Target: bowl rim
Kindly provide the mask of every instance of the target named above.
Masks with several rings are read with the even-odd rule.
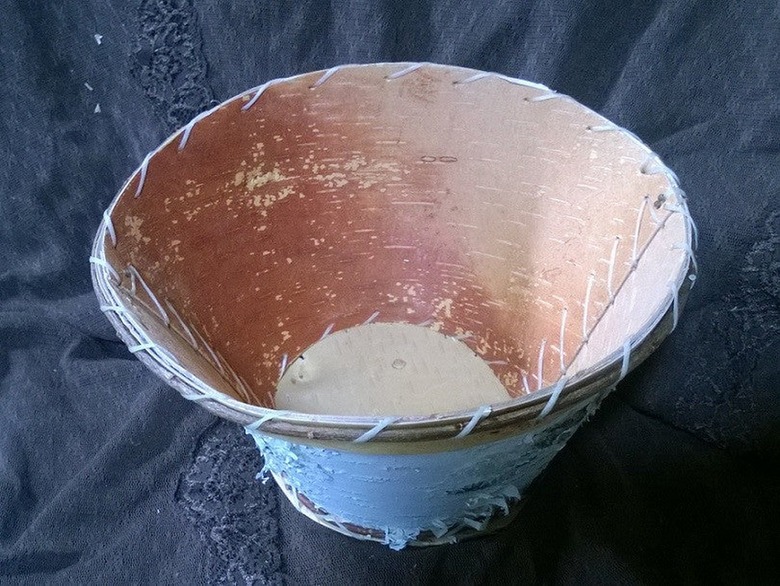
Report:
[[[239,93],[197,116],[148,153],[139,166],[125,181],[104,213],[93,242],[90,260],[93,286],[101,309],[127,346],[151,346],[134,353],[149,369],[177,390],[184,398],[195,401],[216,415],[269,434],[306,441],[357,442],[416,442],[463,439],[465,429],[475,438],[489,439],[519,425],[532,426],[542,417],[595,397],[607,389],[611,389],[633,368],[649,356],[676,327],[679,314],[695,281],[698,268],[694,257],[696,230],[676,174],[663,163],[658,155],[629,130],[620,127],[586,106],[541,84],[496,73],[485,72],[463,67],[425,62],[384,62],[340,65],[333,68],[274,79]],[[494,77],[541,91],[543,95],[571,99],[587,112],[600,119],[614,131],[628,136],[647,153],[654,163],[653,173],[666,176],[678,202],[676,211],[685,217],[687,261],[671,285],[667,298],[659,310],[616,351],[567,379],[509,400],[485,406],[424,416],[367,416],[321,415],[263,407],[240,401],[214,388],[184,369],[168,351],[154,343],[137,320],[129,313],[110,280],[111,274],[105,255],[106,241],[111,235],[110,214],[133,180],[139,175],[143,177],[150,159],[177,138],[185,140],[196,123],[219,109],[260,93],[269,86],[320,73],[325,79],[340,69],[399,66],[398,73],[429,67],[439,67],[471,73],[473,78]]]

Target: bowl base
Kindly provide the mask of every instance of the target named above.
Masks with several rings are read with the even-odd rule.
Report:
[[[357,539],[389,544],[384,530],[363,527],[337,518],[315,504],[303,494],[297,491],[282,477],[275,473],[271,473],[283,493],[296,509],[310,519],[323,526],[347,536]],[[517,516],[524,502],[522,498],[508,502],[509,510],[505,515],[501,510],[495,512],[491,518],[485,521],[484,527],[478,528],[463,525],[451,528],[442,535],[437,535],[429,530],[422,531],[417,537],[408,541],[401,546],[423,547],[456,543],[477,537],[485,536],[499,531],[512,523]]]

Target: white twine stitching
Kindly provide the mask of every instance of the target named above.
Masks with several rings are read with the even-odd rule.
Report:
[[[89,263],[102,267],[104,269],[112,276],[116,279],[117,283],[121,283],[121,278],[119,274],[108,262],[103,259],[93,256],[89,256]]]
[[[524,371],[522,374],[522,381],[524,389],[526,393],[526,394],[530,394],[531,392],[527,374]]]
[[[425,65],[425,63],[416,63],[396,72],[386,76],[386,79],[391,80],[397,79],[408,74],[413,72],[419,69]]]
[[[242,112],[245,112],[251,108],[258,100],[261,96],[270,86],[272,82],[269,81],[259,86],[257,90],[253,96],[241,109]]]
[[[181,380],[183,384],[188,384],[204,395],[203,399],[197,399],[198,401],[208,399],[216,402],[222,404],[223,398],[220,392],[207,385],[198,379],[193,377],[191,373],[174,361],[165,362],[151,354],[161,366],[169,371],[174,371],[176,376],[171,376],[168,380],[177,377]],[[158,346],[156,350],[161,352],[162,348]],[[171,356],[166,351],[167,356]]]
[[[354,440],[353,443],[364,443],[373,439],[387,427],[400,419],[399,417],[387,417],[378,422],[375,426]]]
[[[698,273],[698,265],[691,247],[688,243],[682,242],[684,243],[677,243],[671,246],[671,249],[676,250],[681,250],[685,251],[689,260],[693,266],[695,272]]]
[[[185,148],[195,124],[202,120],[214,112],[214,109],[210,109],[197,115],[190,122],[185,125],[178,147],[178,151],[182,152],[181,151]]]
[[[656,161],[656,157],[654,154],[650,154],[645,160],[640,167],[640,173],[648,175],[658,174],[658,170]]]
[[[657,154],[654,153],[657,164],[660,167],[657,173],[663,174],[668,176],[672,181],[674,188],[679,190],[679,185],[680,183],[679,178],[675,172],[671,169],[665,166]]]
[[[109,235],[112,242],[113,247],[116,248],[117,244],[117,236],[111,219],[107,209],[103,211],[103,216],[107,231]]]
[[[173,306],[170,301],[166,299],[165,302],[166,305],[171,312],[177,319],[180,325],[189,338],[190,345],[197,350],[198,348],[197,340],[195,338],[191,330],[184,321],[178,312]]]
[[[224,362],[228,373],[232,379],[232,382],[226,381],[236,393],[240,400],[248,403],[250,402],[249,393],[235,371],[229,363],[222,358]]]
[[[380,311],[376,311],[371,314],[371,316],[364,321],[362,325],[367,325],[371,323],[380,315]]]
[[[219,351],[214,352],[219,360],[219,363],[223,366],[225,370],[230,371],[232,370],[232,368],[229,364],[224,358]],[[228,374],[224,371],[223,369],[223,374]]]
[[[288,354],[286,353],[284,354],[283,354],[279,372],[279,380],[281,380],[287,368],[288,360]]]
[[[623,355],[620,374],[618,381],[622,380],[628,373],[630,362],[631,347],[631,343],[630,339],[623,342]]]
[[[150,160],[152,156],[153,152],[149,152],[145,157],[142,162],[140,168],[140,176],[136,191],[134,196],[135,198],[139,197],[142,191],[146,179],[148,167]]]
[[[427,326],[434,322],[434,320],[433,318],[429,318],[418,324],[418,326],[423,327]]]
[[[196,332],[201,341],[202,344],[210,355],[215,366],[224,377],[226,374],[223,366],[216,353],[206,341],[202,334],[196,330]]]
[[[144,343],[128,347],[129,351],[134,354],[141,351],[153,349],[158,347],[156,343],[150,342],[146,342],[148,343]]]
[[[250,387],[246,381],[240,375],[236,375],[236,378],[239,382],[247,397],[248,402],[251,400],[252,392]]]
[[[698,249],[698,229],[692,218],[690,212],[684,203],[684,199],[681,198],[681,203],[677,204],[664,204],[664,209],[672,213],[677,213],[681,214],[688,225],[692,236],[694,247]]]
[[[244,385],[243,381],[241,380],[236,372],[230,364],[225,360],[225,366],[227,367],[228,371],[233,378],[233,388],[242,400],[248,403],[250,402],[250,398],[249,393]]]
[[[640,167],[640,172],[645,175],[657,175],[659,174],[666,175],[672,179],[675,184],[679,184],[679,179],[675,173],[661,162],[660,159],[656,153],[650,152],[648,156]]]
[[[537,390],[541,389],[543,385],[543,364],[546,344],[548,340],[542,339],[540,346],[540,350],[538,359],[537,376],[538,381]]]
[[[328,326],[327,327],[321,336],[319,340],[320,341],[322,340],[329,335],[332,331],[335,325],[335,323],[333,323]]]
[[[615,131],[619,131],[621,133],[630,137],[635,140],[637,146],[650,155],[654,155],[653,151],[633,132],[627,128],[621,127],[613,123],[610,123]],[[603,125],[605,127],[609,125]]]
[[[678,290],[670,280],[667,284],[672,296],[673,318],[673,323],[671,331],[674,331],[677,327],[679,315],[679,299]]]
[[[222,358],[225,363],[228,373],[232,378],[233,383],[229,383],[240,399],[246,402],[250,402],[249,395],[246,390],[242,382],[239,378],[237,374],[230,364]]]
[[[458,81],[458,80],[454,81],[453,84],[464,84],[471,83],[475,81],[496,75],[496,74],[488,72],[479,72],[463,80]]]
[[[623,129],[615,124],[610,124],[603,125],[587,126],[587,129],[594,132],[603,132],[618,131],[622,131]]]
[[[631,271],[636,268],[638,260],[639,237],[641,228],[642,220],[644,216],[644,212],[647,205],[647,199],[643,199],[640,206],[634,233],[634,238],[633,243],[632,254]]]
[[[492,409],[491,405],[482,405],[474,413],[472,417],[465,427],[455,436],[455,439],[459,439],[464,437],[471,433],[481,420],[491,413]]]
[[[617,250],[621,239],[620,236],[616,236],[611,253],[608,271],[607,284],[608,292],[611,302],[614,297],[613,285],[613,281],[614,271],[616,260]]]
[[[683,214],[687,221],[690,227],[693,239],[693,243],[694,247],[698,249],[698,228],[695,223],[686,206],[684,209],[687,211]]]
[[[686,204],[685,205],[684,195],[680,189],[680,192],[682,195],[680,206],[684,211],[680,212],[686,220],[689,226],[691,233],[693,242],[693,246],[698,249],[698,238],[699,240],[698,228],[695,223]]]
[[[570,98],[568,95],[553,91],[549,93],[542,95],[527,99],[527,101],[532,102],[540,102],[549,100],[553,99],[557,99]]]
[[[568,309],[564,307],[562,313],[560,332],[559,350],[560,362],[561,376],[565,373],[566,369],[565,364],[565,358],[564,345],[565,331]]]
[[[196,402],[204,401],[213,397],[204,394],[200,394],[196,392],[184,389],[178,389],[184,398],[191,401]],[[166,377],[169,383],[172,382],[175,377],[172,373],[166,373]]]
[[[180,365],[176,359],[166,350],[160,346],[149,348],[149,357],[164,369],[163,375],[169,383],[178,378],[182,385],[188,385],[204,396],[193,399],[190,389],[184,388],[188,393],[181,395],[190,400],[198,401],[209,399],[221,404],[222,398],[220,393],[194,376]],[[132,314],[123,309],[118,311],[125,317],[128,334],[144,345],[151,342]],[[103,306],[108,310],[114,310],[114,306]]]
[[[284,411],[275,411],[267,414],[263,416],[256,421],[246,426],[247,430],[255,431],[259,429],[262,425],[268,421],[285,416],[288,413]]]
[[[649,212],[652,219],[653,223],[657,226],[662,224],[662,222],[655,210],[655,205],[649,202],[650,198],[646,194],[645,199],[647,205],[647,209]],[[661,227],[665,227],[665,223],[664,225]]]
[[[476,81],[491,77],[494,77],[515,85],[519,85],[536,89],[543,91],[550,91],[548,87],[537,83],[508,76],[501,74],[490,72],[479,72],[463,80],[457,80],[452,83],[455,84],[463,84],[472,83]]]
[[[177,378],[184,388],[179,390],[184,398],[190,401],[202,401],[209,399],[218,403],[222,403],[222,397],[220,392],[207,385],[197,378],[193,377],[191,373],[180,365],[170,353],[166,351],[158,345],[155,351],[150,351],[149,356],[160,366],[166,370],[162,374],[169,383],[173,383]],[[194,389],[194,390],[187,388],[187,384]]]
[[[497,74],[497,77],[502,80],[512,84],[531,88],[536,89],[543,91],[550,91],[548,87],[542,84],[537,83],[526,80],[511,77],[500,74]]]
[[[217,352],[218,357],[224,362],[224,366],[227,368],[228,374],[232,377],[233,381],[232,388],[238,394],[240,399],[247,403],[251,403],[251,394],[245,382],[236,372],[228,362]]]
[[[130,280],[130,294],[135,297],[137,292],[136,282],[136,278],[134,274],[131,272],[127,270],[125,270],[125,274],[129,276]]]
[[[208,399],[223,405],[224,395],[191,375],[180,367],[174,365],[173,369],[179,371],[178,377],[182,382],[184,384],[189,384],[202,394],[202,398],[198,399],[190,399],[199,401]],[[163,368],[168,365],[162,364]]]
[[[98,308],[104,313],[112,311],[118,314],[126,314],[127,310],[123,306],[119,305],[102,305]]]
[[[334,75],[342,66],[336,66],[327,70],[310,88],[311,89],[317,88],[324,83]]]
[[[552,393],[545,406],[536,419],[541,419],[549,414],[555,406],[565,385],[568,381],[570,377],[564,377],[562,376],[556,383]]]
[[[582,335],[584,343],[587,343],[589,338],[588,329],[588,312],[592,288],[595,281],[595,275],[591,272],[588,279],[585,298],[583,307]]]
[[[132,264],[128,264],[127,270],[129,271],[131,275],[139,281],[149,297],[155,305],[166,326],[170,326],[170,318],[162,305],[136,269]]]
[[[236,384],[236,390],[245,402],[250,403],[251,401],[251,394],[249,390],[242,379],[238,376],[232,368],[230,370]]]

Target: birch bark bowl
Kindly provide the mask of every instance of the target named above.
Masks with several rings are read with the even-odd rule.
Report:
[[[337,531],[397,547],[451,542],[504,524],[526,488],[616,383],[656,348],[675,325],[694,276],[695,229],[676,177],[641,140],[573,100],[536,83],[457,67],[420,63],[342,66],[269,82],[235,97],[198,116],[145,158],[105,212],[91,256],[93,281],[103,311],[136,356],[183,395],[216,414],[245,426],[264,454],[266,468],[299,511]],[[447,392],[439,392],[434,413],[419,406],[400,412],[314,412],[277,408],[277,383],[300,358],[332,335],[369,324],[409,324],[456,340],[486,364],[506,392],[505,400],[484,404],[476,391],[447,406]],[[345,405],[358,405],[380,381],[360,383],[360,364],[346,365],[355,376],[344,382]],[[426,382],[414,394],[424,398]]]

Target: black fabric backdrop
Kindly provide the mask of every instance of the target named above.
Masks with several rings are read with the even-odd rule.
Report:
[[[0,580],[4,584],[118,583],[427,584],[775,583],[779,574],[780,465],[780,159],[780,10],[775,2],[537,0],[526,2],[261,1],[129,0],[55,2],[4,0],[0,6]],[[574,97],[641,136],[679,173],[700,231],[700,276],[677,330],[645,364],[622,383],[537,482],[513,526],[498,534],[452,546],[394,552],[376,544],[354,541],[320,527],[296,513],[274,487],[253,480],[261,459],[239,427],[219,421],[154,378],[118,341],[92,294],[87,257],[103,209],[145,154],[200,110],[265,80],[343,63],[421,59],[469,66],[538,81]]]

